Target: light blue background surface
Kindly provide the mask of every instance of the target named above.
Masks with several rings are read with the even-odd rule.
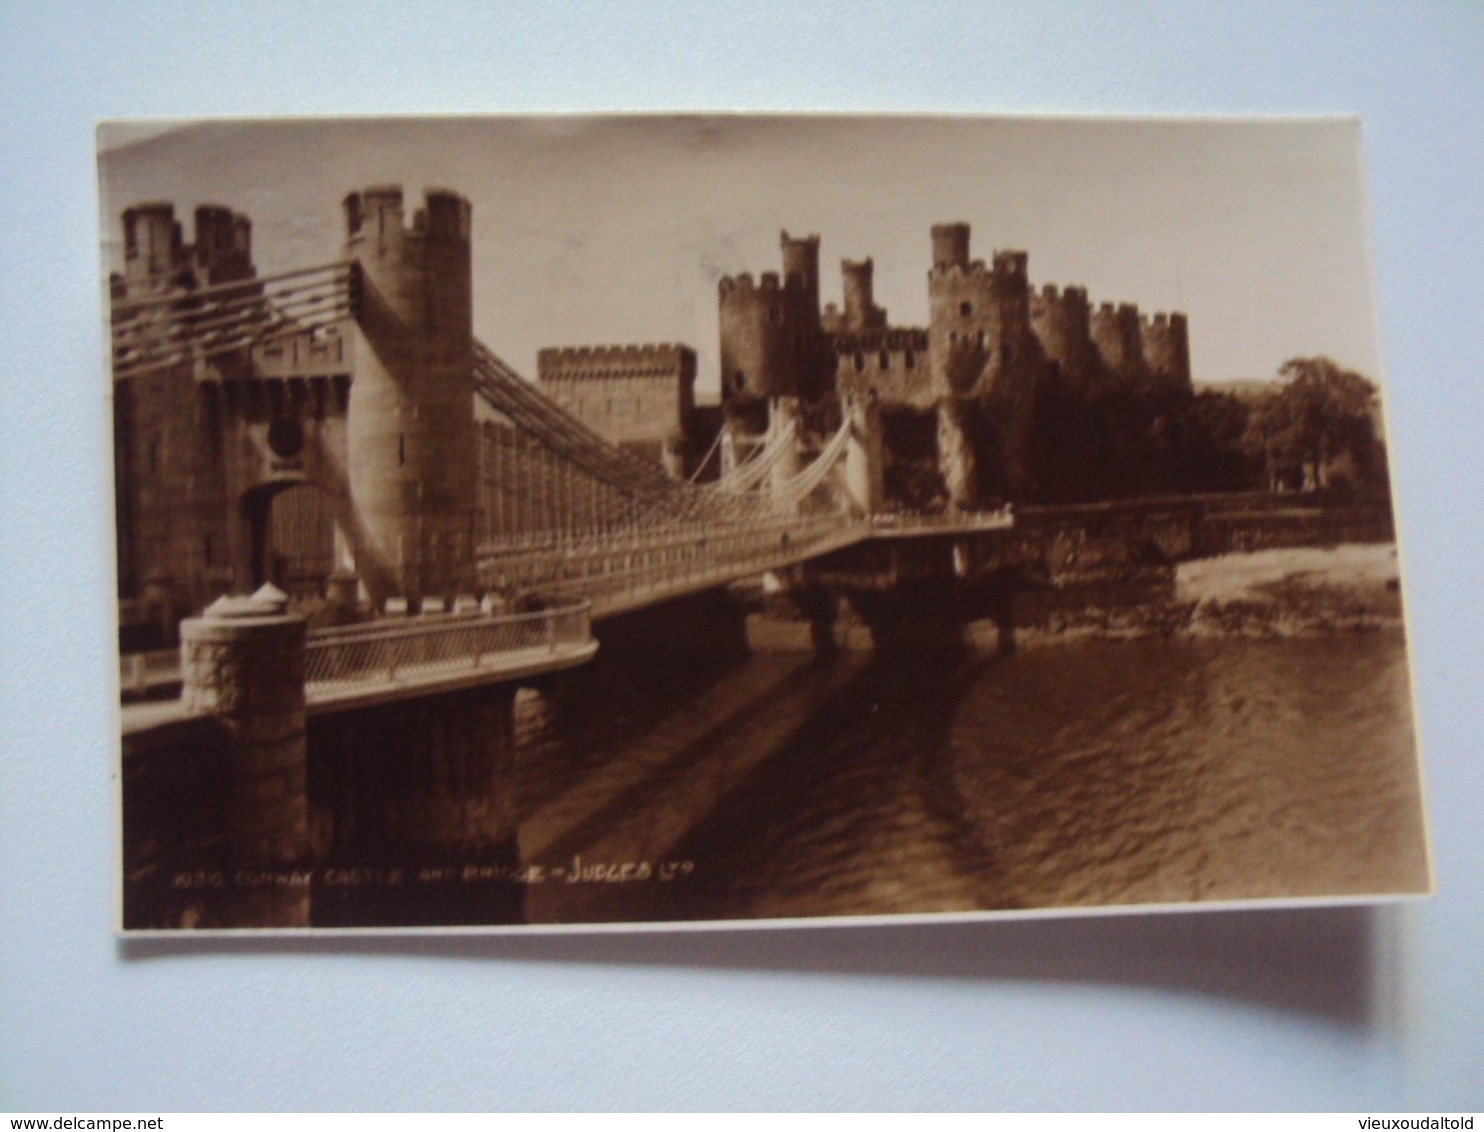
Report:
[[[6,4],[0,11],[0,566],[0,1108],[63,1110],[466,1107],[1470,1108],[1484,1099],[1484,794],[1479,753],[1484,380],[1484,6],[1318,4],[736,4],[701,16],[679,5],[507,6],[361,3],[344,5]],[[99,117],[637,108],[880,109],[1168,114],[1360,113],[1367,125],[1395,469],[1440,897],[1423,905],[1383,910],[1272,911],[989,925],[545,939],[424,939],[119,946],[109,935],[112,866],[111,545],[92,125]]]

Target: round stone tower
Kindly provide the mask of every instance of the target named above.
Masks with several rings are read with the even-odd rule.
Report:
[[[886,324],[885,312],[875,306],[873,288],[874,265],[871,258],[858,262],[843,260],[841,265],[844,303],[844,326],[847,331],[855,332],[884,328]]]
[[[929,360],[933,388],[937,397],[981,395],[1000,334],[994,276],[981,261],[969,262],[969,225],[947,224],[932,226],[933,265],[929,275],[930,343]]]
[[[1084,390],[1095,380],[1099,364],[1099,355],[1091,337],[1089,302],[1085,288],[1070,286],[1062,290],[1049,283],[1037,294],[1032,296],[1032,325],[1046,355],[1060,367],[1061,374],[1075,389]]]
[[[1136,382],[1146,375],[1140,317],[1137,305],[1103,302],[1091,317],[1091,333],[1107,370],[1126,382]]]
[[[965,222],[933,225],[931,229],[932,253],[932,265],[934,269],[953,267],[965,269],[969,266],[970,228]]]
[[[784,229],[780,234],[783,274],[786,287],[803,290],[802,305],[814,311],[817,321],[819,308],[819,254],[820,240],[817,235],[794,238]]]
[[[128,295],[146,294],[170,287],[174,274],[182,265],[183,247],[181,227],[175,218],[173,205],[167,203],[152,202],[135,206],[123,212],[125,251],[124,275]]]
[[[1141,318],[1141,334],[1144,360],[1153,378],[1166,386],[1190,389],[1191,382],[1187,318],[1181,313],[1169,314],[1162,312]]]
[[[237,215],[230,208],[214,205],[202,205],[195,210],[195,234],[194,255],[196,265],[212,283],[232,282],[250,277],[252,273],[251,248],[251,221],[246,217]]]
[[[346,197],[347,257],[358,269],[355,363],[347,420],[348,480],[356,514],[354,556],[363,584],[378,606],[391,597],[405,597],[414,608],[425,598],[448,596],[472,589],[476,470],[472,389],[472,290],[469,203],[454,192],[429,191],[410,228],[405,222],[401,187],[377,186]]]

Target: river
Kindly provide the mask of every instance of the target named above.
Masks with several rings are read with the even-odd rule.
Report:
[[[521,858],[530,869],[525,912],[531,923],[697,920],[893,914],[1375,894],[1425,890],[1427,870],[1404,641],[1400,629],[1295,638],[1065,643],[1004,657],[843,654],[823,663],[803,654],[760,654],[736,663],[597,664],[587,676],[548,693],[521,693],[517,713]]]

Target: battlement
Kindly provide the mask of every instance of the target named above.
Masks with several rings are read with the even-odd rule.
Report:
[[[846,331],[828,336],[831,345],[837,354],[848,354],[860,351],[868,352],[884,350],[896,352],[912,351],[925,352],[929,345],[929,331],[924,328],[908,327],[904,328],[886,328],[856,332]]]
[[[1115,304],[1111,302],[1101,302],[1092,314],[1093,327],[1103,326],[1108,327],[1116,326],[1138,328],[1142,322],[1137,304],[1125,303]]]
[[[1141,315],[1140,320],[1141,328],[1145,334],[1167,332],[1173,329],[1185,327],[1187,322],[1186,316],[1179,312],[1157,312],[1150,315]]]
[[[1037,291],[1032,292],[1032,312],[1037,315],[1055,309],[1067,312],[1075,312],[1085,318],[1090,316],[1091,309],[1085,287],[1073,286],[1059,288],[1054,284],[1045,284]]]
[[[820,238],[816,234],[795,238],[784,229],[780,234],[783,275],[789,287],[804,289],[810,296],[811,303],[817,310],[818,302],[819,273],[818,269]]]
[[[1024,278],[1027,272],[1028,260],[1028,253],[1020,250],[995,250],[993,254],[993,269],[996,276],[1001,277],[1015,277]]]
[[[896,370],[914,371],[920,370],[925,377],[929,368],[925,342],[921,348],[915,349],[907,347],[868,349],[841,352],[837,358],[837,372],[842,378],[852,375],[880,375]]]
[[[173,203],[148,201],[125,210],[122,216],[125,241],[125,278],[175,274],[193,267],[202,271],[208,283],[230,281],[251,276],[251,221],[221,205],[201,205],[194,212],[195,243],[186,245],[181,224],[176,220]]]
[[[866,396],[885,403],[927,408],[933,400],[928,333],[925,329],[910,329],[836,335],[831,338],[836,350],[835,367],[835,386],[841,397]]]
[[[805,293],[810,289],[807,282],[792,274],[781,280],[778,272],[764,272],[756,282],[750,272],[743,272],[733,276],[725,276],[718,282],[719,295],[724,299],[733,296],[740,298],[754,294],[776,295],[782,292]]]
[[[1091,316],[1091,333],[1106,366],[1126,377],[1135,375],[1144,368],[1144,341],[1139,310],[1136,304],[1103,302]]]
[[[862,261],[842,260],[841,265],[844,301],[844,312],[832,315],[832,321],[838,321],[845,330],[856,331],[886,326],[886,312],[875,305],[873,288],[874,266],[873,260],[869,257]]]
[[[164,202],[148,202],[125,210],[122,216],[125,248],[125,275],[131,277],[167,274],[180,268],[185,253],[181,227],[175,218],[174,205]]]
[[[438,243],[469,244],[473,209],[467,199],[452,190],[433,188],[424,191],[424,205],[415,211],[410,229],[405,218],[403,190],[400,185],[374,185],[347,195],[343,203],[348,239],[354,239],[369,234],[378,238],[396,234]]]
[[[1160,312],[1150,316],[1144,316],[1140,321],[1140,332],[1142,351],[1150,371],[1155,375],[1182,385],[1188,385],[1191,379],[1187,321],[1185,314]]]
[[[817,252],[822,238],[817,234],[811,234],[800,237],[792,237],[787,230],[783,228],[780,232],[780,247],[787,252],[790,248],[802,251],[813,250]]]
[[[964,268],[969,265],[970,241],[970,225],[961,222],[932,225],[930,232],[932,244],[932,272],[955,267]]]
[[[935,265],[930,272],[930,279],[950,281],[991,281],[994,277],[993,272],[981,258],[965,264]]]
[[[678,343],[631,344],[546,348],[538,352],[538,373],[541,380],[558,379],[605,379],[618,377],[679,375],[693,381],[696,369],[696,352],[689,347]]]

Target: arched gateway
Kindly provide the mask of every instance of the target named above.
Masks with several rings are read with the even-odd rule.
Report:
[[[194,244],[185,244],[170,204],[142,204],[124,213],[125,270],[113,277],[116,483],[122,621],[168,626],[226,593],[247,593],[268,580],[301,598],[315,592],[332,570],[354,570],[371,601],[449,597],[473,588],[477,469],[471,383],[472,319],[468,202],[454,193],[433,191],[408,223],[400,188],[376,187],[345,199],[346,255],[339,264],[260,278],[252,265],[249,221],[217,206],[196,209]]]

